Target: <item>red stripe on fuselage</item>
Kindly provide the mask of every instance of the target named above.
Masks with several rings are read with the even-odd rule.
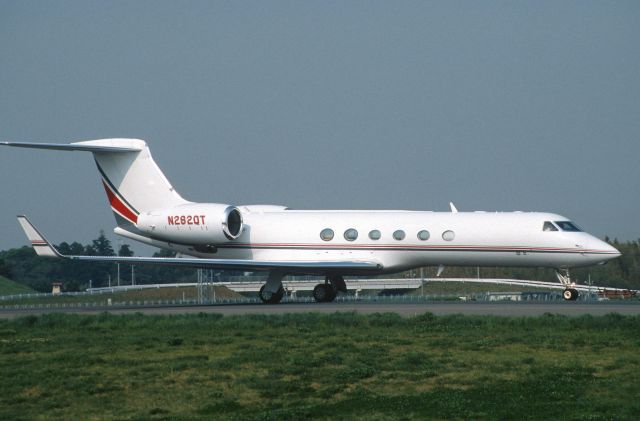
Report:
[[[217,247],[224,248],[248,248],[277,249],[329,249],[340,250],[345,249],[362,251],[380,250],[396,250],[405,251],[409,250],[418,251],[476,251],[499,252],[529,252],[577,254],[614,254],[615,252],[604,250],[590,249],[568,248],[535,247],[527,246],[493,246],[471,245],[423,245],[407,244],[403,245],[385,244],[368,244],[364,245],[342,244],[293,243],[227,243],[223,244],[218,244]]]
[[[128,208],[116,195],[103,180],[103,185],[109,200],[111,206],[113,210],[117,211],[120,215],[127,219],[134,224],[137,223],[137,215]]]

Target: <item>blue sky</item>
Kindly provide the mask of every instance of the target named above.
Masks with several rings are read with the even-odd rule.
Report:
[[[575,220],[593,234],[629,240],[640,238],[638,189],[640,145],[640,3],[636,1],[426,2],[325,1],[321,2],[115,1],[0,1],[0,140],[64,142],[107,137],[132,137],[146,139],[157,162],[180,193],[190,200],[242,204],[273,203],[302,209],[317,208],[447,210],[450,200],[461,210],[535,210],[557,212]],[[109,234],[115,225],[90,154],[1,148],[0,165],[3,176],[0,207],[0,250],[26,244],[14,216],[25,212],[54,241],[91,241],[102,228]]]

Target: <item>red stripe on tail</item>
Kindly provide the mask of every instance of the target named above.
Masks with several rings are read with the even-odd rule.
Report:
[[[120,215],[127,219],[134,224],[137,223],[137,215],[133,212],[119,199],[103,180],[103,185],[109,200],[111,206],[113,210],[117,211]]]

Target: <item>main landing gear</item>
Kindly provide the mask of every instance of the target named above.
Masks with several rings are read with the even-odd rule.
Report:
[[[556,275],[561,284],[566,287],[563,293],[563,299],[567,301],[574,301],[578,299],[579,294],[578,290],[574,288],[575,284],[571,281],[569,271],[568,269],[561,270],[557,268]]]
[[[334,301],[336,297],[338,292],[346,292],[347,290],[345,282],[342,276],[327,276],[325,279],[325,283],[316,285],[313,291],[313,296],[316,302],[330,302]]]
[[[284,288],[281,286],[275,293],[266,290],[266,283],[260,289],[258,294],[263,303],[268,304],[276,304],[280,302],[284,295]]]
[[[338,293],[347,291],[346,285],[342,276],[327,276],[324,283],[316,285],[313,291],[313,296],[316,302],[330,302],[334,301]],[[280,272],[270,272],[266,283],[260,289],[258,295],[262,302],[266,304],[276,304],[280,302],[284,296],[285,291],[282,285],[282,280],[285,274]]]
[[[284,273],[278,272],[270,272],[266,282],[260,289],[258,295],[262,302],[266,304],[275,304],[279,303],[282,299],[284,295],[284,289],[282,285],[282,280],[284,276]]]

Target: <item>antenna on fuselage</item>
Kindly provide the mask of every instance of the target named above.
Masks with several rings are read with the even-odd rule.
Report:
[[[451,212],[454,213],[458,213],[458,209],[456,207],[453,203],[454,202],[450,202],[449,204],[451,209]]]

